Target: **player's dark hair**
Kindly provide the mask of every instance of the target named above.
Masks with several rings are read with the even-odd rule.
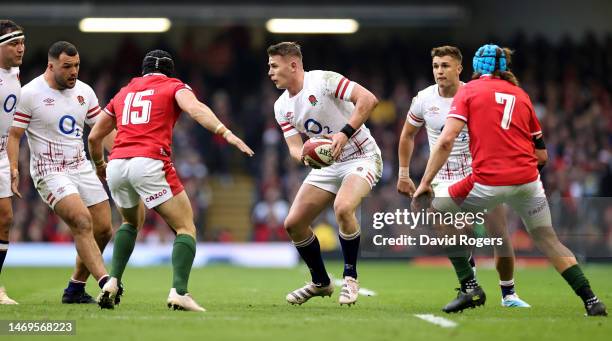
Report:
[[[69,56],[75,56],[78,54],[78,50],[76,48],[73,44],[66,41],[57,41],[50,46],[48,53],[48,57],[57,60],[62,53],[64,53]]]
[[[497,59],[500,56],[505,55],[506,63],[506,71],[501,71],[496,68],[492,75],[494,77],[500,78],[509,82],[514,85],[519,86],[519,82],[517,77],[513,73],[510,68],[511,66],[511,55],[515,52],[506,47],[496,49]],[[474,72],[471,79],[478,79],[483,74]]]
[[[142,66],[142,75],[155,72],[160,72],[169,77],[173,74],[174,70],[174,62],[171,55],[167,52],[162,50],[153,50],[148,52],[143,59]]]
[[[462,61],[462,56],[461,51],[457,47],[445,45],[445,46],[436,47],[431,50],[431,57],[440,57],[449,56],[459,61],[460,65]]]
[[[301,47],[298,43],[294,42],[280,42],[282,43],[275,44],[268,47],[267,52],[269,56],[276,56],[276,55],[285,57],[286,56],[294,56],[302,59]]]
[[[10,20],[0,20],[0,35],[3,35],[12,32],[16,31],[20,31],[24,32],[23,28],[14,22]]]

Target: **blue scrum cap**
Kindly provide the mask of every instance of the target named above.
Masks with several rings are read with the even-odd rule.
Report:
[[[503,49],[496,45],[492,44],[487,44],[480,47],[477,51],[473,58],[473,66],[474,72],[482,74],[492,74],[496,70],[507,71],[506,55]]]

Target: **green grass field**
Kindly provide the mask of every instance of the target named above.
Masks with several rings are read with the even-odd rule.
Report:
[[[586,318],[580,300],[553,269],[519,269],[516,275],[518,293],[534,307],[527,309],[510,309],[499,306],[500,295],[495,270],[479,269],[478,276],[488,295],[486,307],[466,311],[461,314],[447,315],[441,312],[441,307],[454,297],[455,278],[450,268],[416,267],[403,262],[362,262],[359,269],[361,286],[376,291],[376,297],[362,297],[354,307],[339,307],[336,293],[331,298],[315,298],[301,306],[289,306],[284,299],[286,293],[302,284],[308,278],[304,265],[294,269],[250,269],[218,265],[195,269],[191,275],[190,292],[209,311],[202,314],[167,310],[165,303],[171,281],[171,267],[141,268],[128,268],[124,279],[126,290],[122,303],[113,310],[102,311],[95,305],[80,306],[59,304],[60,297],[71,270],[67,268],[5,268],[2,274],[3,282],[12,297],[21,303],[17,306],[0,306],[0,320],[29,319],[76,319],[77,336],[48,336],[44,339],[107,340],[216,340],[232,339],[257,340],[429,340],[611,340],[612,324],[609,318]],[[612,304],[612,266],[586,266],[585,271],[598,295],[608,304]],[[419,319],[413,315],[430,313],[447,318],[459,324],[454,328],[444,328]],[[1,336],[1,340],[42,339],[36,336]],[[336,275],[340,272],[341,263],[329,263],[328,270]],[[90,280],[87,291],[94,296],[98,293],[95,282]]]

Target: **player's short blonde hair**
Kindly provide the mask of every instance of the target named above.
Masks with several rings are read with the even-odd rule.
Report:
[[[436,47],[431,50],[431,57],[440,57],[449,56],[455,59],[461,64],[462,62],[462,56],[461,52],[458,47],[446,45],[444,46]]]
[[[288,56],[298,57],[301,61],[302,57],[301,48],[299,44],[295,42],[281,42],[268,47],[267,52],[269,56],[273,56],[277,55],[285,57]]]

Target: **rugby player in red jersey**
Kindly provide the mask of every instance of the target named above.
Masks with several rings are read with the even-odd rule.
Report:
[[[182,110],[205,128],[224,137],[227,142],[251,157],[254,153],[251,149],[220,122],[211,109],[197,99],[190,87],[178,79],[170,77],[174,70],[174,62],[170,54],[161,50],[152,50],[143,58],[142,77],[135,77],[119,91],[106,107],[102,116],[89,136],[89,149],[99,176],[107,179],[111,194],[123,219],[123,223],[115,235],[111,277],[98,298],[99,306],[110,307],[116,304],[121,293],[121,278],[134,247],[138,230],[142,227],[144,218],[144,205],[160,214],[176,234],[172,252],[173,282],[167,301],[169,308],[192,311],[205,311],[190,295],[187,290],[188,279],[196,252],[195,227],[190,203],[171,160],[171,147],[173,128]],[[117,135],[107,166],[104,158],[101,141],[116,127]]]
[[[502,203],[506,203],[521,217],[535,244],[544,254],[582,300],[588,316],[607,316],[606,306],[594,294],[587,279],[577,263],[575,256],[559,241],[553,228],[548,204],[538,170],[538,164],[545,162],[547,156],[540,126],[529,97],[518,85],[517,79],[509,69],[511,50],[493,45],[484,45],[476,53],[473,60],[474,75],[472,81],[461,87],[455,96],[442,134],[433,149],[421,182],[414,194],[415,198],[433,194],[431,183],[450,154],[456,137],[467,123],[470,139],[470,151],[473,158],[471,175],[449,187],[447,196],[452,199],[436,198],[432,203],[435,210],[446,212],[460,209],[474,212],[488,210]],[[473,276],[462,281],[459,295],[443,309],[447,312],[455,312],[484,303],[484,292]],[[465,262],[469,268],[467,256]]]

